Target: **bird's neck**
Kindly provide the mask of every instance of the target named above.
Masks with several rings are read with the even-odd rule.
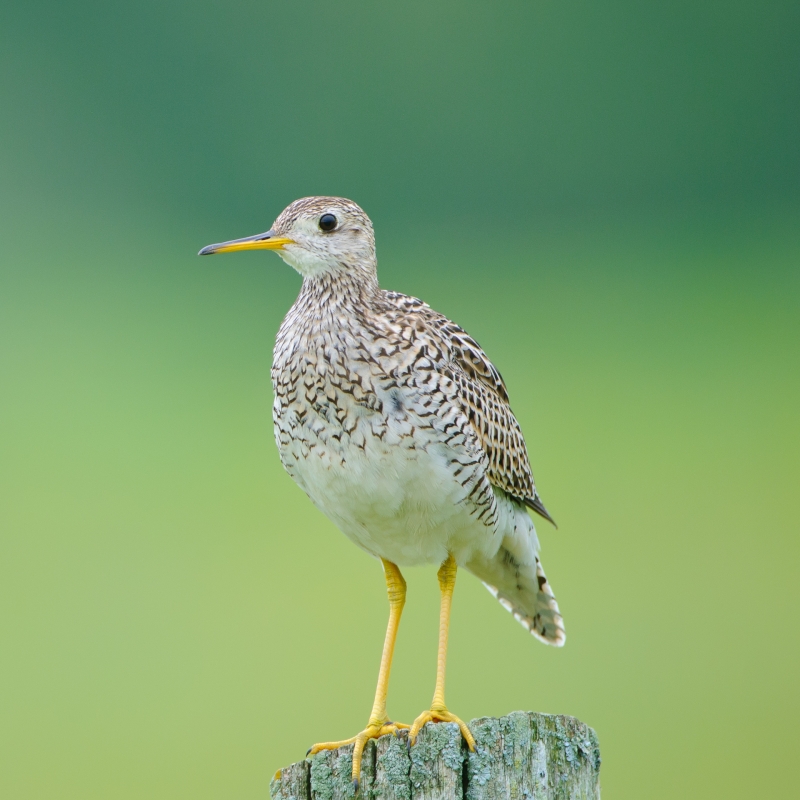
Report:
[[[369,307],[380,292],[377,277],[374,272],[361,271],[356,272],[346,271],[329,272],[304,278],[301,290],[295,306],[306,308],[319,314],[348,312]]]

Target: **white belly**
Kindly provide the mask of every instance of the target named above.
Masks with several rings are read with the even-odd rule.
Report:
[[[507,525],[505,509],[501,509],[497,525],[488,526],[478,518],[468,499],[470,487],[461,485],[453,475],[452,453],[433,437],[417,431],[414,436],[393,428],[392,420],[383,436],[374,436],[372,420],[365,416],[353,433],[340,441],[332,438],[326,425],[306,427],[304,436],[281,448],[283,462],[290,474],[318,507],[355,543],[368,552],[402,566],[429,563],[441,564],[450,552],[462,566],[478,553],[490,558],[499,548]]]

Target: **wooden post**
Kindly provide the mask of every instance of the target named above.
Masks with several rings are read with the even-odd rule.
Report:
[[[410,752],[405,739],[389,735],[368,743],[363,755],[361,783],[356,797],[369,800],[600,800],[599,776],[600,760],[599,745],[595,731],[572,717],[524,712],[515,712],[505,717],[474,719],[469,725],[476,741],[476,752],[468,752],[456,724],[427,724]],[[352,749],[351,745],[336,750],[323,752],[279,771],[271,783],[272,800],[353,800],[356,796],[351,780]]]

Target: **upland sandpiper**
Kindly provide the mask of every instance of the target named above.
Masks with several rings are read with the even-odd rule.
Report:
[[[300,294],[279,329],[272,368],[274,434],[284,468],[310,498],[353,542],[383,562],[390,609],[374,704],[365,730],[348,740],[315,744],[310,753],[354,743],[352,774],[357,783],[365,742],[390,732],[407,735],[411,744],[426,721],[457,723],[471,750],[475,742],[466,724],[445,707],[445,667],[450,611],[457,566],[471,571],[531,634],[544,643],[560,646],[566,641],[562,618],[538,557],[539,545],[529,508],[552,522],[537,493],[521,429],[512,412],[504,380],[479,346],[463,329],[416,298],[379,288],[373,224],[358,204],[338,197],[309,197],[291,203],[266,233],[204,247],[200,255],[255,249],[274,250],[304,277]],[[438,656],[433,703],[410,725],[390,721],[385,705],[394,646],[407,588],[398,566],[437,563],[441,598]]]

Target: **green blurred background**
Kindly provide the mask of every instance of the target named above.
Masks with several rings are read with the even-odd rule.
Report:
[[[800,4],[792,2],[555,3],[357,2],[17,2],[0,10],[0,793],[3,798],[265,798],[275,769],[300,758],[313,741],[350,736],[364,725],[371,703],[387,611],[380,567],[336,531],[281,470],[271,433],[269,367],[273,336],[299,288],[299,277],[271,253],[197,259],[201,245],[264,230],[288,202],[306,194],[342,194],[362,203],[377,225],[382,285],[421,296],[472,332],[503,372],[527,438],[538,485],[561,529],[540,526],[544,561],[567,621],[568,644],[557,652],[531,640],[472,577],[463,572],[456,591],[448,685],[449,706],[464,718],[528,709],[576,715],[599,731],[605,798],[790,796],[798,742],[798,497],[800,290]],[[407,570],[410,594],[393,672],[389,711],[407,722],[429,704],[433,686],[438,603],[434,567]]]

